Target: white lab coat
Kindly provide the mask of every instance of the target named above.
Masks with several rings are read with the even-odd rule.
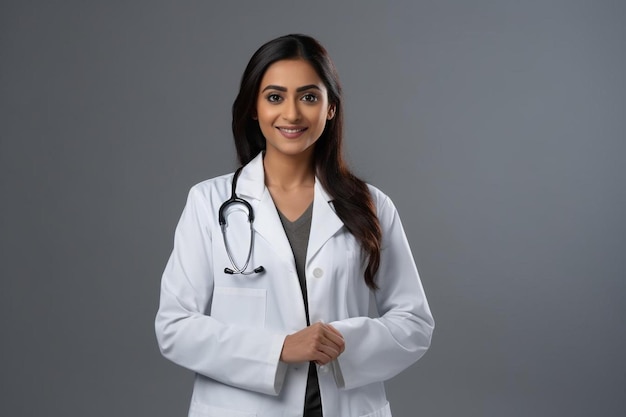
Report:
[[[230,267],[218,221],[218,208],[231,194],[232,174],[205,181],[192,188],[175,233],[174,247],[162,278],[160,305],[156,318],[156,333],[161,352],[170,360],[195,372],[196,376],[189,417],[302,417],[308,363],[286,365],[279,358],[285,337],[306,327],[305,311],[293,254],[270,194],[265,186],[262,153],[242,169],[236,192],[254,207],[254,249],[248,270],[263,265],[265,273],[244,276],[224,274],[224,267]],[[330,365],[318,370],[324,417],[390,417],[391,413],[382,382],[394,376],[420,358],[429,347],[434,323],[398,214],[390,199],[374,187],[370,187],[383,232],[380,269],[375,280],[381,288],[373,294],[380,317],[369,318],[370,291],[363,280],[365,264],[357,242],[334,212],[329,195],[316,180],[310,236],[306,261],[306,275],[310,321],[331,323],[345,338],[345,351]],[[251,231],[244,213],[236,208],[228,218],[228,240],[236,261],[242,266],[247,255]]]

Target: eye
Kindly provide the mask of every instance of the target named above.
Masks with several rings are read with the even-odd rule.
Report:
[[[279,95],[275,93],[270,93],[272,94],[267,95],[266,99],[270,102],[272,103],[276,103],[281,101],[282,99],[283,98]]]
[[[314,94],[312,93],[308,93],[304,95],[303,95],[301,99],[306,102],[316,102],[318,101],[318,97]]]

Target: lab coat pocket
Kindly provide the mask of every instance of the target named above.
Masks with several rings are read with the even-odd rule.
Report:
[[[266,314],[266,290],[262,289],[233,287],[215,287],[214,290],[210,316],[224,323],[252,327],[264,327]]]
[[[392,417],[390,406],[388,402],[383,407],[371,413],[359,416],[360,417]]]
[[[235,410],[227,409],[196,403],[192,403],[190,409],[189,413],[189,417],[256,417],[257,413],[253,413]]]

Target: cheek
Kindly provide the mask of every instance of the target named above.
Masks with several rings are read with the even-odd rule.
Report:
[[[260,97],[256,102],[255,111],[256,113],[259,118],[263,115],[267,115],[269,113],[268,112],[272,111],[272,106],[270,106],[268,102],[263,98]]]
[[[318,124],[323,123],[326,119],[326,113],[321,110],[321,106],[319,107],[306,107],[302,106],[301,111],[302,115],[311,123]]]
[[[256,109],[256,113],[259,120],[266,123],[273,123],[276,118],[280,116],[280,106],[273,105],[266,102],[267,101],[263,101],[257,104]]]
[[[269,109],[265,106],[257,106],[256,112],[257,118],[258,121],[261,126],[266,125],[273,122],[273,116],[271,110],[272,109]]]
[[[323,130],[326,126],[327,122],[327,116],[325,112],[321,112],[316,115],[316,123],[318,127],[318,128]]]

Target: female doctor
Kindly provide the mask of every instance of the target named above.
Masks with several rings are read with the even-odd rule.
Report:
[[[238,96],[234,102],[232,126],[238,157],[243,167],[241,171],[202,182],[192,188],[175,233],[174,246],[162,278],[160,304],[155,323],[158,342],[164,356],[196,373],[189,417],[277,417],[281,416],[388,417],[392,414],[382,383],[418,360],[429,347],[434,324],[404,231],[393,203],[382,192],[358,179],[349,171],[342,157],[342,98],[337,73],[324,48],[310,36],[290,35],[269,41],[253,55],[243,75]],[[370,318],[370,292],[378,314]]]

